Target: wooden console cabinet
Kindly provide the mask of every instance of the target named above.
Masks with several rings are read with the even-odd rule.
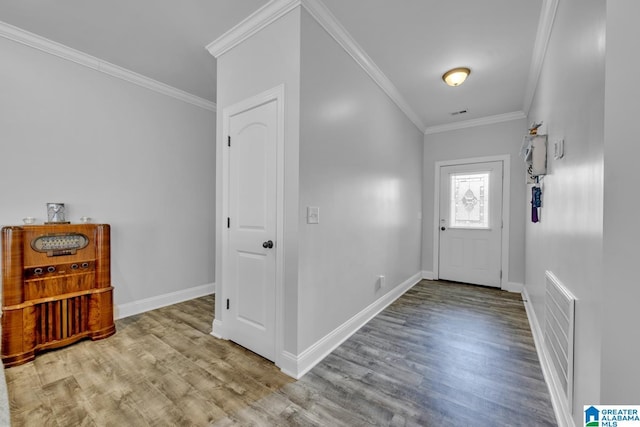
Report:
[[[113,335],[115,331],[113,316],[113,288],[110,282],[110,226],[106,224],[45,224],[41,225],[11,226],[2,228],[2,329],[1,358],[6,367],[14,366],[33,360],[38,352],[71,344],[83,338],[100,339]]]

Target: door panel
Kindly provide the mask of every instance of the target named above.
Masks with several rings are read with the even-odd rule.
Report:
[[[499,287],[501,283],[502,231],[502,161],[446,166],[440,168],[440,178],[439,278],[453,281]]]
[[[276,151],[277,129],[277,101],[274,100],[229,117],[229,132],[231,139],[229,150],[229,184],[228,283],[224,287],[229,290],[229,315],[225,320],[228,324],[228,335],[230,339],[270,360],[275,360],[275,286],[276,264],[275,248],[264,247],[263,243],[276,240]]]
[[[464,257],[460,256],[455,254],[460,254],[464,252],[464,239],[458,238],[452,236],[450,240],[449,247],[450,248],[448,252],[449,258],[448,262],[450,266],[455,268],[459,268],[463,266],[463,262]]]
[[[234,165],[238,168],[236,177],[238,181],[236,189],[238,224],[239,229],[267,230],[267,202],[268,168],[276,165],[269,165],[269,130],[263,123],[253,122],[238,130],[232,138],[234,142],[233,149]],[[255,115],[258,111],[244,113]],[[236,115],[234,118],[237,122],[239,119]]]
[[[237,306],[237,319],[261,330],[265,330],[268,325],[267,314],[263,302],[269,299],[268,296],[269,287],[264,272],[268,271],[267,260],[266,256],[262,254],[250,253],[238,251],[237,256],[238,263],[237,280],[238,289],[236,302]]]
[[[472,260],[474,269],[487,269],[490,267],[489,262],[489,254],[491,250],[488,246],[488,240],[484,239],[473,239],[473,249]]]

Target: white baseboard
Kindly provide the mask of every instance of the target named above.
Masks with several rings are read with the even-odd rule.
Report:
[[[524,285],[520,283],[512,282],[507,282],[503,288],[501,289],[509,292],[518,293],[522,293],[524,288]]]
[[[575,427],[571,413],[563,402],[563,392],[562,387],[559,382],[555,380],[555,376],[552,370],[551,360],[544,346],[543,332],[539,323],[526,288],[524,285],[522,291],[522,296],[532,333],[536,349],[545,381],[549,390],[552,404],[556,418],[559,427]]]
[[[152,297],[115,306],[114,309],[114,319],[120,319],[152,310],[181,302],[215,293],[215,284],[212,283]]]
[[[283,350],[278,361],[277,360],[277,365],[283,373],[295,379],[299,379],[312,368],[308,368],[304,373],[299,373],[299,357],[298,357],[291,353]]]
[[[227,339],[226,334],[223,327],[223,322],[215,318],[212,324],[212,330],[210,334],[211,335],[219,339]]]
[[[308,348],[297,356],[288,352],[284,351],[279,359],[279,366],[282,372],[294,378],[299,379],[369,321],[416,284],[422,279],[422,273],[419,272],[397,286],[337,328]]]
[[[422,279],[427,280],[434,280],[434,276],[433,272],[429,271],[422,271]]]

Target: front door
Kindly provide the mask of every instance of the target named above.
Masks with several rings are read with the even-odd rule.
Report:
[[[487,162],[445,166],[440,167],[440,185],[439,262],[439,278],[453,281],[499,287],[501,286],[502,232],[502,205],[503,161]]]
[[[223,306],[228,312],[224,322],[228,324],[228,338],[270,360],[275,361],[276,259],[276,184],[277,100],[271,100],[229,117],[229,170],[228,191],[229,215],[227,219],[228,235],[228,255],[226,293],[228,299]]]

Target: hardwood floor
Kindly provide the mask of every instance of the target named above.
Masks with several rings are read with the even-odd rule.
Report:
[[[298,382],[286,376],[271,363],[233,343],[210,337],[214,296],[205,297],[117,321],[117,334],[97,343],[88,341],[37,356],[35,361],[5,370],[13,426],[250,426],[556,426],[549,396],[540,368],[524,308],[519,295],[488,288],[442,282],[422,281],[361,329]]]

